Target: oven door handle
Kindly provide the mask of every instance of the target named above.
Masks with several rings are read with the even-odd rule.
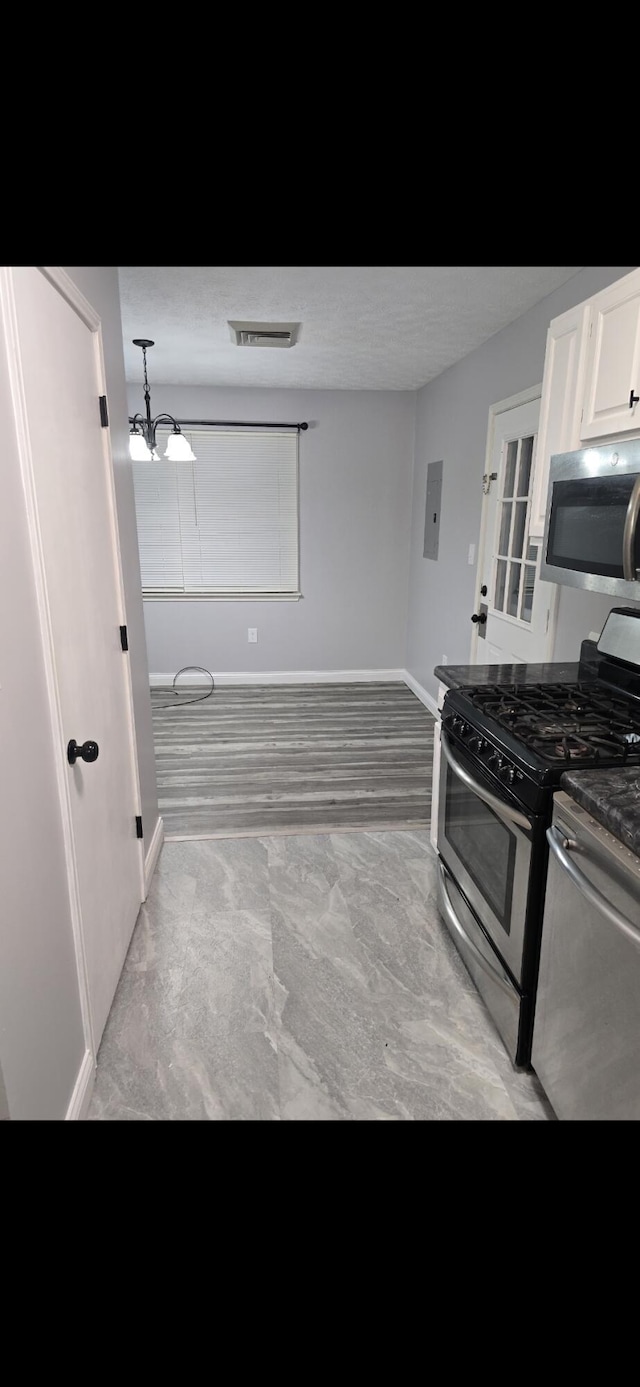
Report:
[[[446,759],[454,774],[474,793],[501,817],[528,831],[532,831],[529,819],[522,813],[478,783],[453,755],[444,729],[441,729],[441,746]]]
[[[629,500],[623,535],[623,576],[625,580],[636,581],[638,576],[635,565],[635,541],[640,513],[640,475],[635,483]]]
[[[612,924],[636,943],[640,945],[640,930],[610,903],[607,899],[589,880],[570,858],[568,852],[578,847],[577,840],[568,838],[553,825],[547,829],[546,834],[549,845],[561,866],[585,898]]]
[[[457,916],[447,888],[447,872],[442,861],[439,859],[438,866],[440,877],[443,907],[452,928],[473,955],[475,960],[496,985],[504,991],[513,999],[514,987],[485,957],[472,939],[465,930]]]

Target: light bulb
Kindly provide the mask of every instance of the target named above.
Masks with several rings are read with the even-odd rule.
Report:
[[[129,446],[131,459],[135,461],[148,461],[152,460],[152,455],[142,434],[132,432],[129,436]]]
[[[181,433],[171,433],[167,440],[167,446],[165,455],[169,460],[176,461],[195,461],[196,457],[192,450],[187,438]]]

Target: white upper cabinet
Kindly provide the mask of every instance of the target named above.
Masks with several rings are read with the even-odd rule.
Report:
[[[540,537],[544,534],[550,458],[553,454],[572,451],[581,447],[580,421],[586,367],[590,305],[585,301],[552,321],[548,330],[542,388],[539,424],[536,446],[534,480],[530,515],[529,532],[531,536]]]
[[[551,322],[547,337],[529,527],[531,537],[541,537],[544,533],[548,491],[550,458],[555,454],[582,449],[593,441],[640,436],[640,267]]]
[[[640,433],[640,269],[637,269],[587,301],[590,311],[582,420],[580,428],[580,443],[601,438]]]

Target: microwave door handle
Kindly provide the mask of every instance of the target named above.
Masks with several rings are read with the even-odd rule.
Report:
[[[590,903],[617,928],[636,943],[640,945],[640,930],[609,902],[606,898],[589,880],[575,864],[567,854],[578,846],[577,840],[568,838],[553,825],[545,832],[551,849],[561,866],[567,873],[577,888]]]
[[[513,986],[507,980],[485,957],[463,927],[457,916],[447,888],[447,872],[440,860],[438,866],[442,891],[442,901],[446,915],[454,931],[462,940],[484,972],[491,978],[493,982],[513,998]]]
[[[629,500],[623,535],[623,578],[628,581],[636,581],[638,576],[635,564],[635,547],[636,535],[640,513],[640,475],[635,483]]]
[[[454,756],[444,730],[441,730],[441,747],[451,769],[458,779],[501,817],[528,831],[532,830],[529,818],[492,793],[474,779],[458,761]]]

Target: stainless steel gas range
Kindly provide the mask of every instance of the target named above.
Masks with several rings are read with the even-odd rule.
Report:
[[[574,683],[483,685],[448,690],[442,711],[437,837],[440,903],[445,921],[517,1068],[529,1067],[537,981],[548,850],[545,832],[551,821],[554,791],[567,767],[603,767],[640,763],[640,611],[616,608],[609,615],[599,641],[593,674]]]

